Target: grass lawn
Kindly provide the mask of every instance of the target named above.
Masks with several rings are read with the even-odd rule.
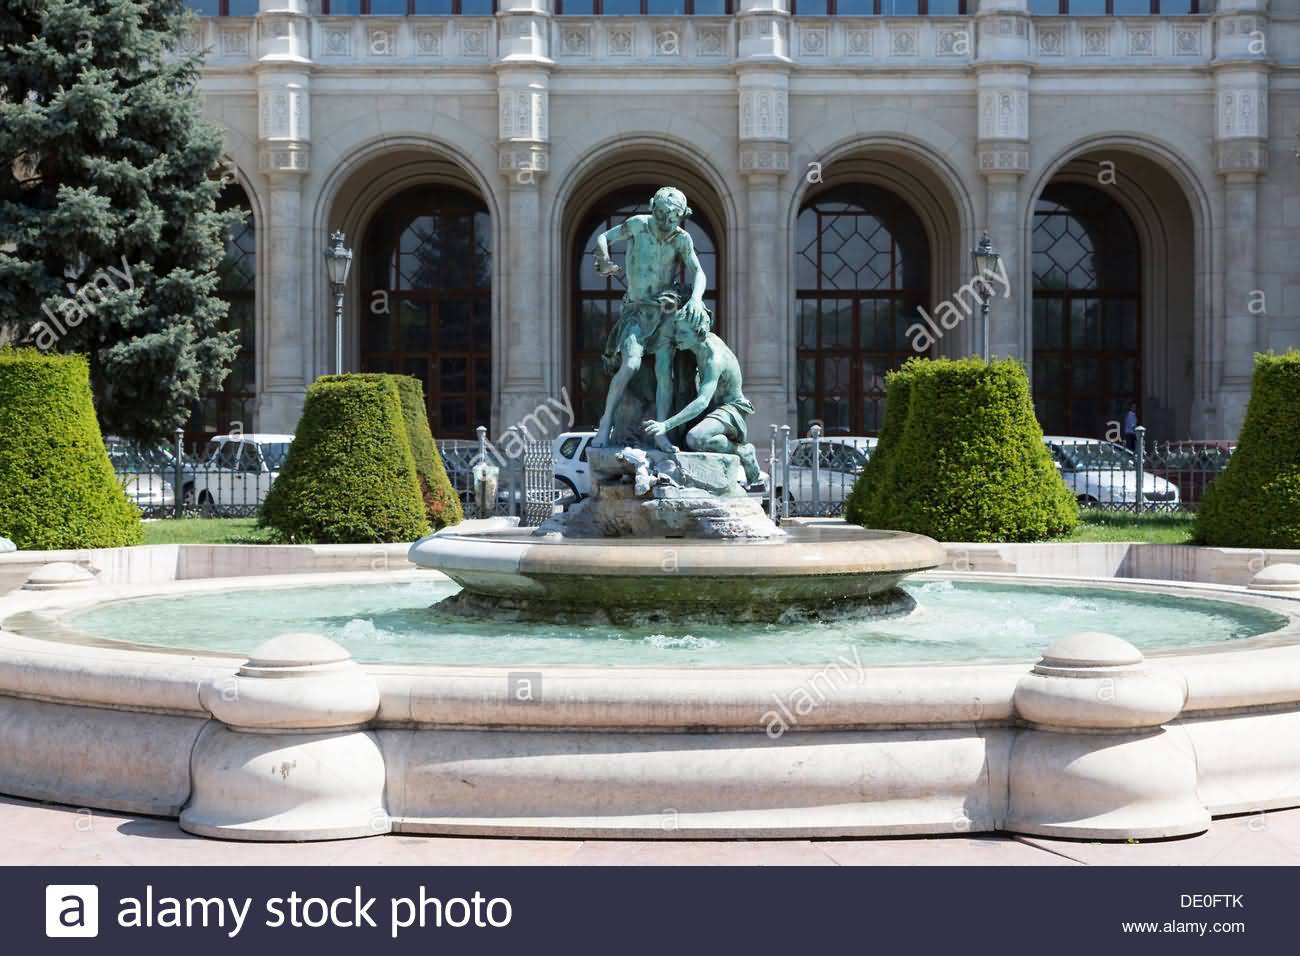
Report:
[[[1081,511],[1081,522],[1072,534],[1059,540],[1085,542],[1138,542],[1172,544],[1191,544],[1196,515],[1190,512],[1166,512],[1139,514],[1089,509]]]
[[[270,543],[270,530],[256,528],[256,518],[202,518],[162,519],[144,522],[145,544],[255,544]]]
[[[1140,542],[1178,544],[1190,544],[1195,517],[1193,513],[1158,513],[1138,514],[1097,510],[1086,510],[1081,513],[1081,523],[1071,535],[1059,540],[1085,542]],[[194,543],[199,544],[262,544],[271,542],[269,529],[256,529],[254,518],[189,518],[180,520],[164,519],[145,522],[146,544]]]

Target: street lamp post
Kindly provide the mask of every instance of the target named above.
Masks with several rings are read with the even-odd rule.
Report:
[[[345,234],[341,230],[333,233],[324,252],[329,280],[335,295],[335,337],[336,353],[335,370],[337,374],[343,374],[343,314],[344,292],[353,256],[352,251],[344,245],[345,241]]]
[[[993,247],[989,233],[986,229],[982,234],[977,247],[971,251],[971,255],[977,279],[997,273],[1000,255]],[[981,298],[982,328],[982,355],[985,362],[990,361],[990,302],[992,287],[984,277],[984,287],[985,293]]]

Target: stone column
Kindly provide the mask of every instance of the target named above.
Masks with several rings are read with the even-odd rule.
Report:
[[[1231,437],[1239,430],[1248,400],[1254,353],[1267,348],[1267,316],[1258,291],[1258,178],[1267,170],[1269,66],[1267,0],[1223,0],[1215,16],[1217,36],[1214,79],[1216,95],[1215,160],[1224,182],[1223,231],[1219,242],[1223,300],[1213,325],[1219,347],[1210,346],[1211,372],[1207,389],[1196,390],[1210,402],[1205,419],[1215,436]]]
[[[998,293],[990,302],[990,355],[1031,359],[1029,284],[1022,270],[1024,233],[1020,220],[1020,188],[1029,164],[1029,70],[1025,65],[1029,58],[1029,20],[1026,0],[982,0],[975,20],[979,36],[977,57],[975,62],[978,118],[978,165],[986,185],[985,219],[977,223],[969,244],[972,248],[980,233],[986,228],[1012,287],[1005,298],[1000,283],[994,283]],[[970,332],[960,340],[968,354],[981,354],[984,346],[980,315],[971,315]],[[968,251],[966,255],[962,275],[974,274]]]
[[[501,0],[499,12],[498,108],[499,118],[498,170],[507,180],[505,219],[497,233],[505,240],[495,254],[500,257],[499,343],[494,352],[499,361],[492,430],[496,436],[517,425],[536,438],[542,435],[535,416],[549,397],[568,408],[560,393],[562,368],[552,368],[559,323],[549,300],[550,284],[546,281],[543,251],[546,239],[541,202],[541,182],[549,168],[548,96],[550,61],[548,54],[549,22],[546,0]],[[561,418],[560,426],[548,427],[551,434],[573,425],[551,402],[552,413]],[[540,423],[550,426],[552,419],[543,413]]]
[[[302,182],[310,168],[310,94],[309,21],[307,0],[262,0],[259,18],[260,57],[256,68],[259,112],[259,171],[267,177],[268,189],[263,222],[258,223],[259,240],[265,252],[260,261],[267,273],[260,286],[264,299],[257,310],[263,326],[258,335],[257,384],[257,429],[263,431],[294,432],[306,389],[312,339],[308,310],[313,298],[304,294],[306,278],[313,273],[304,260],[314,246],[306,241],[302,210]]]
[[[745,180],[745,225],[741,233],[741,247],[730,253],[738,257],[738,289],[730,301],[725,336],[742,363],[745,393],[757,409],[749,424],[751,439],[760,445],[760,458],[768,440],[770,424],[785,424],[793,418],[791,310],[787,278],[790,257],[789,238],[781,214],[781,185],[790,168],[788,106],[790,60],[788,55],[789,17],[787,0],[741,0],[738,14],[740,34],[738,69],[739,169]]]

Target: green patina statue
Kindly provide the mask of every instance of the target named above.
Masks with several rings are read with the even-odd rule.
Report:
[[[692,352],[696,357],[698,368],[698,395],[678,412],[665,420],[646,420],[643,424],[647,435],[656,439],[677,428],[695,422],[686,436],[687,448],[692,451],[734,454],[740,457],[747,480],[751,485],[759,483],[761,474],[754,446],[747,442],[747,418],[755,409],[742,393],[742,375],[738,359],[720,337],[710,331],[711,322],[707,312],[699,313],[683,309],[675,321],[673,339],[676,348]]]
[[[609,257],[609,242],[626,241],[626,290],[619,318],[607,339],[604,356],[607,368],[613,375],[593,446],[603,447],[611,443],[616,413],[647,351],[654,357],[655,415],[660,421],[670,417],[673,394],[673,326],[681,315],[709,323],[708,313],[702,301],[707,282],[690,237],[680,223],[691,213],[684,194],[674,187],[662,187],[651,200],[651,214],[635,215],[596,239],[595,268],[602,276],[616,276],[620,268]],[[674,450],[667,436],[661,432],[653,437],[655,447],[667,453]],[[676,280],[681,273],[689,285],[688,297]]]

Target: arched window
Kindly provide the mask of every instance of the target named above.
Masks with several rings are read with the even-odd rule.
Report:
[[[1037,202],[1033,232],[1033,374],[1036,412],[1045,432],[1069,436],[1103,437],[1110,421],[1122,421],[1128,402],[1141,402],[1140,250],[1137,233],[1126,211],[1104,191],[1085,184],[1049,184]]]
[[[244,222],[232,225],[227,232],[224,258],[218,267],[218,295],[228,303],[228,312],[222,324],[222,330],[236,332],[238,349],[223,387],[199,400],[186,427],[186,443],[201,444],[214,435],[227,433],[236,427],[250,432],[253,426],[256,389],[256,279],[257,253],[256,227],[247,195],[239,185],[231,184],[225,188],[218,202],[219,210],[240,209],[245,213]]]
[[[361,370],[404,374],[419,378],[424,386],[432,429],[437,438],[471,438],[477,425],[491,425],[491,218],[484,203],[473,195],[453,188],[418,187],[391,198],[369,227],[363,252],[362,299],[360,306]]]
[[[921,222],[910,206],[895,194],[880,187],[854,184],[834,188],[815,197],[800,212],[796,226],[797,364],[796,392],[800,435],[814,422],[821,422],[826,434],[871,435],[879,431],[883,415],[885,373],[915,354],[905,330],[917,320],[917,309],[928,301],[930,290],[929,246]]]
[[[572,328],[573,353],[571,387],[577,425],[594,427],[601,415],[609,378],[602,369],[601,356],[607,334],[619,317],[624,290],[622,278],[605,278],[596,273],[592,265],[597,236],[632,216],[649,212],[649,200],[660,186],[649,183],[619,190],[605,197],[591,209],[579,227],[574,246]],[[714,316],[714,331],[723,334],[723,318],[718,311],[718,246],[712,225],[696,210],[685,224],[707,279],[706,304]],[[625,244],[618,243],[611,246],[611,257],[621,268],[624,264]]]

